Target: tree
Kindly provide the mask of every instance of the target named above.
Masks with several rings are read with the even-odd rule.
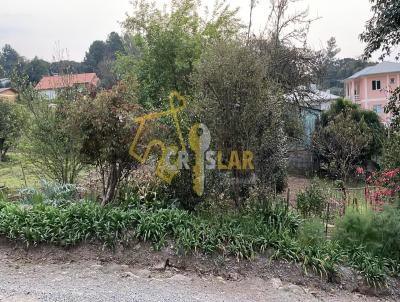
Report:
[[[106,45],[107,57],[110,59],[114,60],[116,59],[116,55],[120,52],[124,52],[124,48],[123,41],[118,33],[114,32],[111,32],[108,36],[107,40],[106,41]]]
[[[107,47],[105,42],[104,41],[96,40],[90,46],[88,52],[87,51],[83,62],[89,72],[97,72],[98,68],[98,64],[103,60],[106,54]]]
[[[382,160],[382,164],[385,170],[400,168],[400,133],[395,131],[390,131],[387,139],[385,140],[383,148]]]
[[[102,180],[102,205],[105,205],[112,201],[122,179],[128,176],[137,163],[134,160],[129,154],[129,147],[132,142],[134,130],[133,117],[138,111],[139,107],[135,104],[136,97],[130,94],[124,83],[120,83],[110,91],[104,91],[98,94],[95,99],[81,100],[78,105],[75,111],[74,118],[75,131],[77,131],[83,139],[80,151],[81,156],[86,163],[95,165],[96,168]]]
[[[364,32],[360,35],[360,39],[367,44],[364,50],[364,57],[369,59],[375,51],[381,50],[382,54],[380,58],[382,59],[386,56],[390,55],[392,51],[400,42],[400,22],[399,18],[400,12],[400,2],[396,0],[369,0],[372,4],[371,8],[373,15],[369,21],[366,24]],[[397,55],[397,60],[399,57],[399,52]]]
[[[73,123],[71,118],[75,102],[71,100],[55,99],[51,104],[45,100],[37,101],[31,104],[32,111],[30,125],[29,129],[25,135],[23,151],[26,157],[36,169],[37,174],[63,184],[71,183],[75,183],[79,173],[83,167],[80,155],[81,137],[71,130]]]
[[[243,45],[242,41],[218,42],[204,53],[193,76],[195,87],[195,94],[191,103],[195,118],[206,124],[210,130],[214,144],[213,149],[223,151],[226,156],[233,150],[243,151],[250,150],[254,153],[254,171],[262,190],[284,189],[286,177],[286,139],[282,119],[283,99],[281,93],[274,82],[265,78],[265,66],[268,62],[263,56],[249,47]],[[245,182],[251,177],[252,173],[248,171],[232,170],[233,183],[231,188],[238,206],[241,198],[247,196],[249,185]],[[227,162],[230,158],[224,158]]]
[[[136,77],[139,83],[139,102],[146,107],[162,107],[162,100],[166,99],[171,91],[176,90],[183,94],[190,94],[191,85],[189,79],[194,67],[206,45],[219,38],[235,35],[241,27],[235,15],[237,10],[231,11],[223,0],[216,6],[210,20],[203,19],[200,14],[198,1],[192,0],[176,0],[171,2],[171,12],[165,12],[156,8],[147,1],[134,1],[134,13],[123,22],[123,26],[132,41],[140,50],[139,56],[134,56],[127,54],[128,58],[123,56],[118,59],[120,73],[122,77]],[[131,64],[126,63],[133,63],[133,70]]]
[[[17,143],[21,136],[26,123],[26,115],[22,107],[22,106],[9,102],[10,101],[0,99],[0,162],[5,160],[6,155],[10,148],[16,146]]]
[[[329,122],[335,119],[335,117],[342,113],[346,114],[357,123],[364,121],[369,130],[372,137],[368,145],[363,153],[364,155],[363,160],[370,160],[374,158],[374,156],[380,155],[382,150],[382,146],[385,136],[385,131],[384,127],[380,121],[379,116],[374,112],[369,110],[365,110],[361,109],[358,105],[346,100],[340,99],[332,104],[330,110],[322,114],[321,119],[321,123],[322,127],[326,126]]]
[[[18,71],[20,73],[22,72],[24,65],[24,58],[20,56],[16,50],[12,48],[9,44],[6,44],[2,49],[0,53],[0,65],[2,68],[3,72],[6,77],[10,77],[11,75],[14,71]]]
[[[50,64],[50,73],[53,74],[75,74],[85,72],[85,68],[83,63],[75,62],[76,61],[65,60],[61,58],[59,58],[59,60]]]
[[[360,162],[360,158],[364,155],[372,138],[371,132],[363,119],[358,122],[353,119],[350,112],[347,110],[338,114],[325,125],[320,127],[314,134],[313,143],[315,150],[320,160],[322,170],[328,172],[330,176],[340,180],[347,181],[351,173]]]
[[[95,72],[101,80],[100,85],[101,87],[109,89],[116,84],[118,79],[115,70],[115,61],[118,54],[124,54],[124,47],[123,42],[120,36],[115,32],[111,32],[108,36],[106,42],[98,40],[93,42],[90,46],[88,51],[82,64],[87,72]]]
[[[44,60],[42,60],[37,57],[34,58],[34,59],[26,63],[24,72],[29,76],[29,81],[33,83],[34,84],[38,83],[44,75],[49,75],[50,71],[50,63]]]

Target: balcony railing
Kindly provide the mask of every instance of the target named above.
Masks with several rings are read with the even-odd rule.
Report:
[[[354,95],[354,100],[356,101],[360,101],[360,96],[358,95]]]

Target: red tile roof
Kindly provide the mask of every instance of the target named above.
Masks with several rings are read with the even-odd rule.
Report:
[[[90,84],[96,86],[99,79],[95,73],[84,73],[82,74],[76,74],[57,76],[46,76],[42,78],[35,88],[37,90],[47,90],[61,88],[70,87],[77,84]]]

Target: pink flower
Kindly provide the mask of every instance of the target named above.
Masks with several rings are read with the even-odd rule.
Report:
[[[356,169],[356,173],[359,175],[364,174],[364,169],[361,167],[357,167]]]

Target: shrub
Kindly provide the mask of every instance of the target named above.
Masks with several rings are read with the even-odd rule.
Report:
[[[299,241],[302,246],[318,246],[322,244],[325,240],[324,225],[322,221],[320,219],[316,218],[312,218],[305,221],[304,222],[301,227],[298,235]]]
[[[325,208],[326,204],[326,197],[321,186],[317,182],[313,181],[310,186],[306,188],[306,190],[301,192],[297,195],[296,202],[297,208],[304,217],[309,217],[307,216],[314,215],[321,216]]]
[[[400,133],[395,131],[390,131],[388,137],[384,143],[383,149],[382,160],[382,164],[385,169],[394,169],[398,167],[400,167]]]
[[[41,186],[39,189],[31,188],[23,188],[19,190],[21,197],[21,202],[30,204],[41,203],[49,204],[54,206],[58,206],[63,205],[67,203],[75,201],[78,197],[78,189],[76,185],[72,184],[59,184],[51,182],[44,180],[40,181]]]
[[[373,211],[358,212],[354,210],[348,210],[343,218],[338,221],[335,233],[335,237],[341,244],[343,246],[349,249],[361,246],[364,246],[366,251],[377,257],[386,257],[400,262],[400,216],[399,210],[386,206],[382,212],[371,212]]]
[[[22,106],[21,106],[0,98],[0,162],[4,160],[7,153],[11,147],[14,147],[21,136],[25,126],[27,117],[24,110]]]

